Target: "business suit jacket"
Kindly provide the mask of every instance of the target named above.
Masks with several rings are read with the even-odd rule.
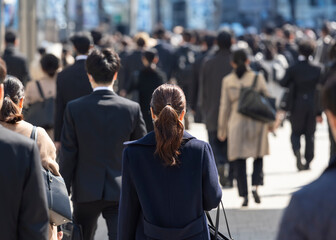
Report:
[[[56,82],[56,93],[55,112],[54,141],[60,141],[63,124],[63,119],[64,111],[68,102],[77,98],[90,94],[92,90],[86,71],[85,66],[85,60],[76,60],[74,64],[66,68],[58,74]]]
[[[6,63],[7,67],[7,74],[17,77],[24,85],[30,80],[28,67],[26,58],[12,45],[9,45],[5,50],[3,55],[3,59]]]
[[[159,58],[158,67],[166,74],[167,78],[167,80],[170,80],[174,64],[174,50],[172,46],[172,45],[165,41],[161,40],[159,40],[157,45],[154,48],[157,50]]]
[[[295,193],[294,193],[288,206],[284,213],[277,238],[279,240],[318,240],[316,239],[331,240],[336,239],[336,230],[335,226],[336,222],[336,208],[335,204],[336,200],[336,187],[335,183],[336,179],[336,163],[334,157],[333,161],[326,171],[316,180]]]
[[[0,158],[2,161],[0,171],[0,189],[1,193],[0,202],[0,223],[1,239],[12,240],[20,239],[35,240],[43,240],[47,239],[48,227],[49,227],[48,210],[44,185],[42,177],[41,166],[39,158],[39,153],[36,146],[33,141],[19,134],[4,128],[0,124]]]
[[[201,101],[202,112],[205,119],[205,123],[208,131],[217,131],[217,126],[219,107],[220,99],[221,95],[222,83],[223,78],[233,70],[230,63],[231,59],[231,55],[230,51],[226,50],[219,50],[214,56],[210,56],[207,60],[206,58],[202,67],[201,74],[201,86],[202,90]]]
[[[186,132],[184,133],[182,145],[180,149],[181,153],[179,157],[180,162],[178,166],[169,167],[165,167],[160,159],[154,154],[156,146],[155,133],[151,132],[143,138],[137,141],[126,143],[127,147],[124,151],[123,156],[123,161],[122,190],[121,199],[119,204],[118,239],[122,240],[169,239],[187,239],[191,240],[206,239],[210,239],[208,231],[206,219],[204,215],[204,210],[210,210],[218,205],[222,195],[222,191],[219,185],[217,171],[213,154],[210,145],[202,141],[198,140]]]
[[[146,134],[146,130],[139,105],[127,99],[120,97],[114,92],[107,90],[98,90],[89,95],[70,102],[65,110],[64,125],[61,141],[60,167],[60,171],[65,181],[69,193],[72,186],[72,198],[74,202],[90,202],[98,200],[119,201],[121,184],[121,164],[123,145],[125,141],[138,139]]]

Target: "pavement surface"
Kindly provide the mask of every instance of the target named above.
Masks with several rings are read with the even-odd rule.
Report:
[[[296,168],[296,162],[291,149],[290,138],[290,125],[287,121],[282,128],[277,130],[276,136],[269,134],[270,148],[271,155],[264,158],[264,185],[258,190],[261,198],[261,204],[255,204],[251,193],[249,197],[249,206],[246,208],[241,208],[242,200],[239,195],[235,184],[233,189],[223,189],[223,201],[226,210],[232,237],[236,240],[271,240],[275,239],[283,211],[288,204],[291,194],[318,177],[327,166],[329,159],[329,147],[328,132],[325,118],[323,124],[318,124],[315,136],[316,141],[315,146],[315,158],[311,165],[311,170],[307,171],[298,172]],[[190,133],[199,139],[207,141],[207,133],[204,124],[191,124]],[[96,233],[95,240],[102,240],[107,239],[107,231],[104,220],[101,216],[98,222],[98,228]],[[247,166],[248,179],[251,181],[251,177],[253,165],[253,159],[248,159]],[[220,227],[220,231],[227,235],[227,233],[223,216],[221,216]],[[302,151],[304,146],[304,141],[302,138]],[[216,212],[213,210],[212,215]]]

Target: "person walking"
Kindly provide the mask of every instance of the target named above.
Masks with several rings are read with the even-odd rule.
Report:
[[[336,158],[334,157],[329,166],[319,178],[293,194],[293,195],[288,206],[284,212],[279,229],[277,237],[278,240],[317,240],[315,239],[331,240],[336,239],[336,230],[335,226],[336,218],[336,210],[334,204],[336,200],[335,182],[336,180]],[[336,77],[332,81],[328,81],[324,87],[323,94],[323,103],[330,127],[334,137],[336,140]]]
[[[210,239],[208,228],[204,211],[209,211],[218,206],[221,199],[222,193],[219,183],[215,161],[210,145],[197,139],[185,131],[182,123],[186,109],[186,101],[183,91],[177,85],[163,84],[154,91],[151,102],[151,112],[154,123],[154,131],[149,133],[144,137],[138,140],[125,143],[126,147],[123,154],[122,181],[122,190],[119,209],[118,234],[118,240],[172,239],[188,239],[192,240],[201,239]]]
[[[38,150],[35,143],[26,137],[7,129],[0,124],[0,159],[4,160],[1,165],[0,172],[0,189],[1,193],[0,204],[0,225],[2,230],[1,235],[1,239],[26,239],[43,240],[47,239],[48,233],[48,227],[49,223],[47,203]],[[4,61],[0,58],[0,110],[2,109],[4,94],[4,87],[3,82],[6,75],[6,70]]]
[[[93,50],[86,60],[86,67],[90,82],[94,90],[91,94],[69,102],[66,108],[64,116],[64,124],[61,141],[60,164],[60,171],[65,181],[68,191],[72,196],[74,221],[82,226],[84,240],[93,240],[97,225],[97,220],[101,212],[106,221],[108,230],[108,239],[113,240],[117,238],[118,205],[120,196],[121,182],[121,167],[123,142],[142,138],[146,133],[146,129],[139,104],[117,95],[112,89],[120,67],[120,60],[117,54],[110,49],[103,50]]]
[[[249,61],[245,50],[236,50],[232,56],[232,66],[234,71],[223,79],[218,119],[218,139],[223,141],[227,138],[228,144],[228,159],[233,162],[235,174],[237,180],[239,196],[244,198],[242,206],[248,206],[248,191],[246,169],[246,159],[252,157],[254,158],[253,166],[252,183],[253,188],[252,191],[255,202],[260,203],[261,201],[258,192],[258,186],[263,185],[263,157],[269,153],[268,133],[271,125],[253,119],[243,115],[238,112],[238,108],[240,91],[241,87],[248,87],[252,86],[254,79],[257,78],[255,90],[268,96],[266,82],[262,74],[258,74],[249,69]]]
[[[166,82],[166,75],[158,69],[156,65],[159,61],[158,54],[156,49],[151,49],[144,52],[142,58],[143,63],[145,67],[140,71],[135,89],[139,92],[139,103],[141,108],[142,114],[144,118],[147,130],[147,132],[153,131],[153,124],[149,108],[152,94],[155,89],[162,84]]]
[[[90,33],[76,33],[70,40],[74,47],[77,56],[74,64],[66,68],[57,75],[56,84],[55,118],[54,131],[54,136],[55,144],[58,151],[60,148],[60,142],[64,116],[64,111],[68,102],[77,98],[90,94],[92,90],[85,68],[85,62],[90,49],[92,46],[92,39]]]
[[[19,52],[17,48],[19,41],[18,41],[16,32],[12,30],[7,30],[5,34],[5,50],[3,54],[3,59],[6,63],[7,69],[7,74],[17,77],[23,83],[24,87],[30,79],[27,61],[25,57]]]
[[[27,84],[25,92],[25,104],[28,108],[32,104],[39,102],[43,102],[44,100],[39,91],[37,84],[39,84],[43,93],[45,99],[51,98],[54,99],[56,98],[56,80],[57,74],[60,68],[60,61],[55,55],[51,54],[45,54],[40,61],[41,68],[43,73],[43,77],[35,81],[31,81]],[[54,133],[53,128],[46,129],[46,130],[50,138],[54,140]]]
[[[309,59],[312,55],[314,51],[314,46],[312,42],[304,39],[299,45],[299,62],[293,66],[288,68],[283,79],[280,81],[280,85],[291,89],[292,93],[289,95],[293,96],[291,100],[292,106],[290,110],[290,121],[292,130],[291,139],[292,148],[297,161],[297,167],[299,171],[310,169],[310,164],[314,157],[314,136],[316,128],[316,120],[321,121],[321,117],[317,118],[317,97],[316,95],[317,85],[320,81],[321,75],[321,67],[312,64],[312,63]],[[302,163],[301,154],[301,146],[300,139],[303,134],[305,137],[305,164]]]
[[[225,164],[228,164],[227,151],[227,141],[220,142],[217,137],[218,125],[218,106],[220,101],[222,82],[223,78],[233,70],[230,63],[231,57],[231,53],[230,49],[232,44],[232,37],[230,33],[226,31],[218,33],[216,40],[219,50],[212,56],[205,59],[202,67],[200,79],[201,83],[202,93],[200,97],[200,103],[208,134],[209,142],[213,149],[215,157],[221,185],[224,187],[233,187],[233,168],[231,167],[229,171],[225,171]],[[230,172],[229,176],[225,175],[224,172]]]

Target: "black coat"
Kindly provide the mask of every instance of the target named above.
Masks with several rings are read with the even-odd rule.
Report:
[[[72,198],[74,202],[90,202],[98,200],[119,201],[121,184],[121,166],[123,146],[123,142],[138,139],[146,134],[146,130],[139,105],[136,103],[121,97],[109,90],[98,90],[87,96],[85,96],[70,102],[65,110],[64,125],[61,140],[60,170],[69,192],[72,186]]]
[[[162,84],[166,82],[166,78],[165,74],[158,69],[144,68],[144,69],[140,71],[137,84],[136,89],[139,93],[139,102],[144,119],[146,124],[147,132],[149,132],[153,130],[153,125],[151,116],[150,111],[150,103],[152,95],[155,89]]]
[[[174,50],[172,46],[173,45],[171,45],[165,41],[159,40],[159,43],[153,48],[157,49],[158,54],[159,58],[158,66],[166,75],[168,80],[170,80],[174,64]]]
[[[183,136],[183,141],[180,151],[179,160],[180,162],[178,166],[170,167],[166,167],[158,157],[154,155],[156,144],[155,136],[154,132],[151,132],[143,138],[137,141],[126,143],[127,147],[124,151],[123,157],[122,192],[119,209],[118,234],[118,240],[123,240],[168,239],[172,240],[179,239],[187,239],[191,240],[206,239],[210,239],[206,220],[204,210],[208,211],[217,206],[221,200],[222,192],[221,188],[218,182],[218,176],[214,157],[210,145],[197,139],[185,132]]]
[[[44,185],[42,177],[41,164],[38,150],[33,141],[23,136],[6,129],[0,125],[0,158],[2,162],[0,170],[0,189],[1,193],[0,202],[0,217],[1,239],[12,240],[18,239],[37,240],[43,240],[47,239],[48,227],[49,223],[48,216],[48,210]]]
[[[16,77],[25,85],[30,80],[28,67],[27,62],[27,61],[23,55],[13,46],[7,46],[5,50],[3,55],[3,59],[6,63],[7,67],[7,74],[12,75]]]
[[[219,108],[220,100],[222,85],[222,79],[233,70],[230,63],[231,59],[231,53],[227,50],[219,50],[215,55],[210,57],[204,61],[201,72],[201,82],[202,94],[200,97],[200,103],[202,107],[202,114],[205,119],[206,126],[208,131],[217,131],[217,127]]]
[[[75,99],[89,94],[92,92],[92,88],[89,82],[85,67],[85,60],[77,60],[73,65],[66,68],[61,72],[57,75],[57,90],[55,112],[55,119],[54,132],[55,136],[54,137],[55,141],[60,141],[63,124],[63,116],[65,108],[68,102]]]

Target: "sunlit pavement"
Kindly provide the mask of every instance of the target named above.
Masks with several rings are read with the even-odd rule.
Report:
[[[326,119],[323,124],[319,124],[315,136],[316,140],[315,149],[315,158],[312,163],[309,171],[298,172],[296,168],[296,164],[294,156],[292,152],[289,138],[290,134],[290,125],[287,121],[283,128],[279,129],[276,134],[278,136],[269,135],[271,155],[264,158],[264,186],[260,188],[261,204],[255,204],[251,193],[249,197],[249,207],[245,208],[241,208],[242,199],[238,195],[236,187],[232,189],[223,189],[223,202],[225,206],[232,236],[236,240],[271,240],[275,238],[283,210],[289,202],[291,193],[315,179],[320,175],[327,165],[329,160],[329,145]],[[203,124],[191,124],[191,129],[188,131],[197,138],[207,141],[207,133]],[[107,232],[104,219],[100,217],[97,231],[95,239],[100,240],[107,239]],[[251,180],[252,166],[253,160],[249,159],[247,164],[249,181]],[[223,216],[222,215],[220,224],[222,232],[226,233]]]

